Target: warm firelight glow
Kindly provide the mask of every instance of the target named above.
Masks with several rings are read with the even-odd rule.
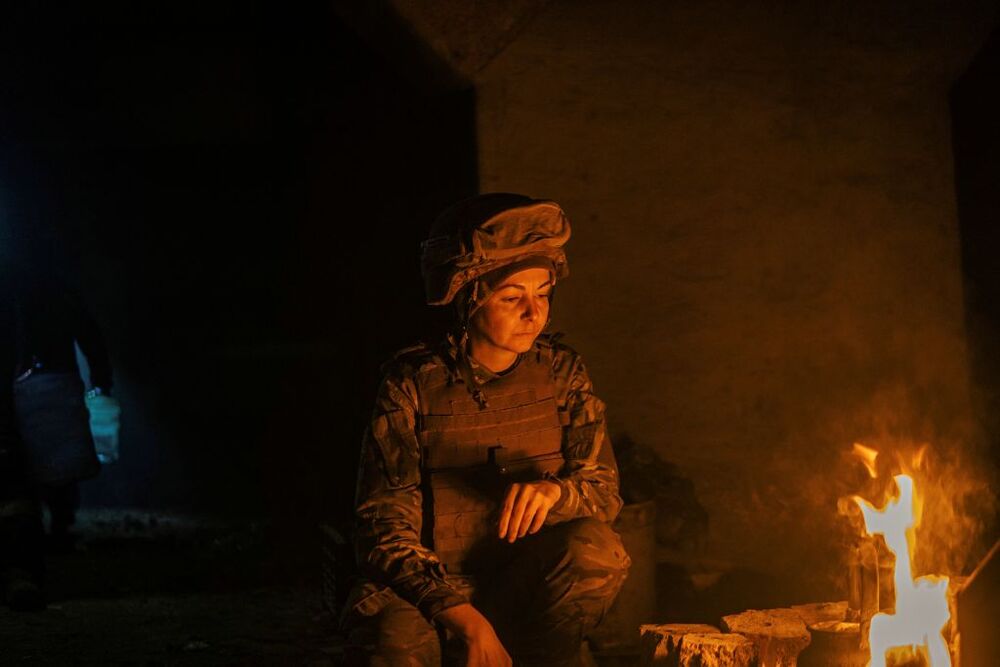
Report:
[[[853,452],[862,462],[865,466],[870,476],[873,478],[877,477],[876,460],[879,452],[860,443],[853,443]]]
[[[894,574],[895,596],[895,613],[877,613],[872,619],[869,633],[870,651],[870,667],[885,667],[888,658],[895,662],[902,662],[916,653],[923,654],[929,667],[950,667],[951,661],[948,647],[942,632],[950,617],[947,599],[948,578],[933,576],[912,577],[912,554],[914,543],[914,530],[919,517],[915,509],[914,482],[910,476],[901,474],[893,478],[899,490],[899,495],[881,510],[860,497],[854,497],[863,512],[867,532],[872,535],[881,534],[896,558]]]

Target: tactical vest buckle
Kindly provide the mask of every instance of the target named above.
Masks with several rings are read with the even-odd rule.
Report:
[[[507,452],[505,447],[501,445],[489,447],[487,452],[488,464],[494,468],[496,472],[502,475],[507,474],[508,470],[507,463]]]

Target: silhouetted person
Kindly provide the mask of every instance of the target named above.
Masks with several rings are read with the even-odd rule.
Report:
[[[49,505],[51,516],[51,540],[56,549],[68,549],[72,543],[70,532],[79,503],[78,482],[98,474],[99,465],[92,437],[84,398],[85,390],[76,359],[74,341],[78,344],[90,367],[91,392],[108,395],[112,387],[111,367],[100,331],[79,297],[53,276],[39,271],[20,271],[13,296],[15,325],[14,402],[29,475],[36,484],[40,498]]]
[[[0,593],[4,602],[14,609],[23,610],[39,609],[45,605],[41,587],[43,571],[41,514],[32,484],[29,479],[23,455],[23,446],[18,432],[14,404],[12,380],[16,363],[15,334],[16,328],[12,277],[9,272],[0,270],[0,379],[0,446]]]

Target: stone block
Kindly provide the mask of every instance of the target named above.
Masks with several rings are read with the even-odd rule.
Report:
[[[642,625],[640,664],[644,666],[661,665],[675,667],[758,667],[756,645],[743,635],[719,633],[713,626],[688,624],[668,625]]]
[[[838,602],[816,603],[797,605],[792,605],[791,610],[797,614],[805,624],[808,627],[818,623],[833,621],[839,622],[845,621],[848,611],[848,605],[847,601],[840,601]]]
[[[789,609],[782,610],[751,610],[738,614],[722,617],[722,628],[728,632],[743,634],[757,646],[760,667],[796,667],[799,653],[810,643],[810,635],[805,624],[796,611]]]
[[[861,632],[859,623],[832,620],[816,623],[808,627],[811,637],[810,645],[799,656],[799,667],[865,667],[868,662],[868,651],[861,648]]]

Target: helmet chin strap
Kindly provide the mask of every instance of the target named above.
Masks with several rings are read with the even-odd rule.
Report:
[[[489,404],[486,396],[475,377],[471,364],[468,352],[468,333],[466,332],[458,344],[458,368],[467,389],[481,409],[489,408]]]
[[[472,317],[475,313],[489,297],[488,287],[484,285],[478,280],[474,280],[466,290],[467,296],[459,300],[457,324],[455,337],[458,370],[467,389],[482,410],[489,406],[488,401],[473,373],[469,349],[470,345],[469,328]],[[482,291],[488,291],[485,296],[480,295]]]

